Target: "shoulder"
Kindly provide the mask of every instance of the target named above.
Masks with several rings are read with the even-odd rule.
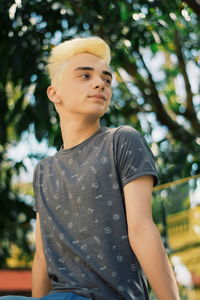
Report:
[[[131,136],[129,135],[141,136],[141,133],[140,135],[139,131],[132,127],[127,125],[125,125],[115,128],[116,130],[116,134],[119,135],[123,135],[127,136],[125,135]]]
[[[123,126],[122,126],[115,128],[114,138],[115,142],[121,142],[125,141],[134,142],[134,141],[137,142],[141,141],[143,142],[145,141],[144,138],[139,131],[134,128],[130,126],[125,125]]]
[[[55,154],[54,156],[46,157],[39,161],[36,166],[34,170],[34,175],[36,175],[38,173],[42,173],[43,170],[48,166],[52,165],[52,164],[55,159]]]

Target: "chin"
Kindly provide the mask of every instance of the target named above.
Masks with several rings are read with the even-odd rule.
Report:
[[[99,112],[88,113],[88,118],[94,120],[101,119],[99,118],[103,117],[104,113],[105,115],[105,110],[100,112],[98,111]]]

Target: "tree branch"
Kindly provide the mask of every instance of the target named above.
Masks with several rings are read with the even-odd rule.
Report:
[[[136,63],[130,62],[125,56],[123,61],[122,66],[133,78],[133,79],[138,87],[144,98],[145,100],[146,98],[148,102],[150,102],[156,114],[157,120],[163,125],[167,126],[171,132],[174,138],[177,139],[183,140],[187,143],[189,140],[193,140],[194,137],[191,134],[175,121],[172,119],[163,106],[163,105],[160,98],[151,74],[146,65],[140,52],[138,50],[138,53],[143,63],[145,69],[148,75],[148,82],[147,84],[138,71],[138,67],[137,67]],[[151,91],[151,95],[147,95],[145,92],[145,89],[150,89]]]
[[[199,133],[200,131],[200,125],[198,121],[193,103],[193,95],[190,84],[186,69],[186,67],[183,55],[181,48],[181,44],[179,34],[177,30],[175,28],[175,38],[176,52],[178,59],[180,70],[182,74],[184,79],[186,92],[187,96],[186,101],[187,101],[186,110],[182,115],[184,115],[190,122],[192,127],[196,133]]]

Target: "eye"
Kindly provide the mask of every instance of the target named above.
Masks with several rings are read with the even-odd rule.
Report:
[[[109,79],[104,79],[107,85],[111,85],[111,80]]]
[[[89,79],[90,77],[91,76],[87,73],[83,73],[85,74],[81,74],[80,77],[82,78]]]

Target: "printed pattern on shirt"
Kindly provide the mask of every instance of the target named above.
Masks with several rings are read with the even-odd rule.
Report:
[[[132,127],[125,126],[115,129],[102,128],[98,133],[79,145],[71,149],[58,151],[54,156],[41,161],[36,168],[34,179],[34,189],[36,198],[35,209],[40,213],[42,236],[49,275],[52,280],[54,291],[63,290],[70,288],[75,291],[84,290],[83,296],[95,295],[95,299],[128,299],[148,299],[144,275],[130,246],[128,239],[123,193],[123,186],[139,176],[149,174],[154,176],[156,184],[157,176],[152,155],[144,139]]]

